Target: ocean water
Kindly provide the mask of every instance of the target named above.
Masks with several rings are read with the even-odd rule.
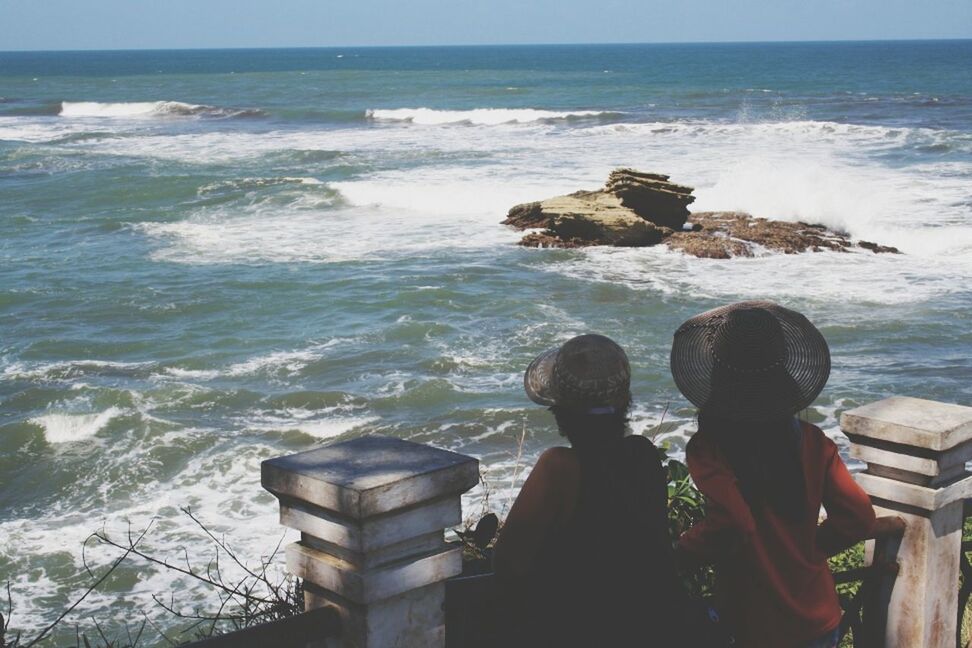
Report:
[[[634,431],[655,434],[678,454],[693,426],[693,411],[675,389],[666,366],[672,331],[692,313],[748,297],[773,299],[808,314],[831,343],[834,368],[829,385],[807,415],[840,441],[837,418],[844,409],[896,393],[972,404],[972,41],[932,42],[498,47],[0,54],[0,581],[10,581],[15,602],[12,626],[29,631],[52,619],[87,582],[81,548],[91,531],[137,529],[155,520],[146,542],[160,556],[207,546],[178,508],[188,506],[252,562],[270,553],[281,537],[274,499],[259,486],[259,461],[358,434],[387,434],[449,448],[481,457],[495,508],[508,505],[520,438],[526,465],[558,438],[550,415],[524,398],[520,373],[535,354],[581,332],[602,332],[627,348],[633,365]],[[601,184],[617,165],[662,172],[696,188],[696,210],[743,210],[765,217],[822,223],[860,238],[898,246],[905,254],[825,253],[718,261],[689,258],[663,249],[534,250],[517,247],[520,234],[498,225],[511,205]],[[173,621],[151,603],[151,594],[175,592],[181,604],[215,607],[211,596],[185,578],[133,562],[87,601],[73,620],[97,618],[110,629],[140,622],[142,610],[164,628]],[[102,566],[111,554],[88,543],[85,558]],[[470,517],[481,508],[481,488],[465,499]]]

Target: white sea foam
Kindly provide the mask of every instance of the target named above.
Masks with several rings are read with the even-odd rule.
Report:
[[[239,362],[233,363],[221,368],[201,369],[193,369],[177,367],[168,367],[152,378],[164,380],[169,377],[179,380],[211,380],[223,377],[242,377],[258,375],[273,378],[288,378],[300,373],[306,366],[325,357],[329,351],[354,342],[357,338],[351,336],[333,338],[325,342],[311,344],[304,348],[284,351],[276,351],[255,356]]]
[[[761,217],[818,222],[849,232],[853,237],[897,246],[909,256],[895,260],[891,277],[917,276],[936,294],[967,281],[972,261],[972,165],[959,158],[937,164],[909,165],[882,161],[909,155],[914,147],[947,147],[951,150],[972,151],[972,137],[951,131],[796,120],[772,122],[718,122],[696,121],[610,124],[536,120],[506,128],[453,128],[451,119],[468,120],[473,110],[431,115],[442,120],[425,128],[347,128],[256,133],[247,131],[131,136],[70,144],[97,153],[197,162],[234,163],[300,150],[338,151],[363,160],[379,160],[393,168],[328,185],[339,197],[291,177],[280,181],[292,183],[293,203],[260,201],[261,182],[244,177],[238,186],[257,195],[252,204],[208,205],[193,211],[180,221],[135,226],[159,242],[153,258],[186,263],[263,262],[340,262],[429,253],[452,248],[485,248],[513,243],[519,235],[496,225],[511,205],[577,189],[599,187],[610,168],[624,165],[670,173],[674,180],[696,186],[695,211],[738,209]],[[856,271],[840,278],[845,287],[893,262],[863,255],[844,262]],[[797,290],[809,284],[797,278],[811,267],[797,260],[789,277]],[[638,285],[672,285],[656,276],[627,274]],[[678,256],[661,256],[650,263],[679,268]],[[752,272],[762,272],[769,262],[752,261]],[[208,185],[201,193],[231,187]],[[637,250],[636,257],[653,258],[652,253]],[[502,124],[511,115],[491,114]],[[749,267],[745,262],[735,264],[737,272]],[[602,268],[591,276],[612,275]],[[414,114],[392,113],[405,120]]]
[[[30,120],[18,117],[0,117],[0,140],[36,143],[48,142],[75,133],[79,129],[68,123],[54,123],[53,118]]]
[[[326,184],[320,180],[312,177],[255,177],[253,178],[244,178],[220,181],[204,185],[198,189],[198,194],[203,195],[228,191],[251,191],[273,186],[288,185],[321,186]]]
[[[63,117],[143,117],[159,112],[164,102],[134,102],[112,103],[86,102],[63,102],[59,115]],[[193,108],[188,104],[183,104],[188,108]]]
[[[831,152],[805,155],[799,158],[787,157],[786,153],[755,152],[741,157],[725,167],[711,183],[697,189],[698,199],[693,208],[697,210],[738,210],[769,218],[822,224],[855,237],[894,245],[911,254],[934,257],[948,251],[967,254],[972,243],[972,229],[961,223],[972,215],[969,205],[962,203],[968,199],[969,179],[935,177],[910,169],[892,169],[843,160]]]
[[[330,348],[334,344],[326,344],[305,349],[274,352],[252,358],[243,362],[232,365],[226,369],[225,374],[232,376],[242,376],[262,373],[292,375],[298,372],[308,364],[320,358],[324,349]]]
[[[194,116],[227,117],[249,114],[258,114],[259,111],[254,111],[222,108],[211,106],[172,101],[134,102],[65,102],[61,104],[60,116],[72,118],[80,117],[123,118],[138,118],[168,116]]]
[[[211,380],[220,376],[220,371],[215,369],[188,369],[176,367],[166,367],[163,372],[164,376],[171,377],[180,380]]]
[[[575,117],[591,117],[614,114],[609,112],[588,110],[566,111],[556,111],[532,109],[516,109],[482,108],[466,110],[438,110],[427,108],[401,108],[399,109],[378,109],[368,110],[366,114],[369,118],[380,121],[399,121],[425,125],[434,125],[464,123],[476,125],[496,125],[512,123],[526,123],[550,120],[560,120]]]
[[[162,482],[133,482],[131,492],[119,493],[117,487],[102,495],[111,499],[99,507],[74,499],[22,517],[10,517],[0,522],[0,536],[5,539],[0,551],[11,566],[12,591],[19,605],[13,627],[28,629],[53,620],[45,598],[56,594],[73,597],[77,594],[59,577],[49,576],[42,567],[52,557],[60,566],[66,558],[73,562],[78,573],[82,573],[82,546],[89,566],[104,568],[119,553],[107,546],[84,540],[103,525],[108,534],[121,541],[130,529],[139,531],[156,520],[143,547],[156,556],[178,560],[184,548],[202,570],[213,551],[212,543],[178,507],[190,506],[209,528],[221,536],[252,566],[259,567],[260,557],[268,557],[279,540],[285,543],[297,538],[277,525],[277,503],[262,490],[259,481],[261,460],[280,454],[283,449],[263,444],[247,444],[195,455],[178,474]],[[204,590],[174,572],[143,563],[138,565],[138,581],[125,595],[126,600],[164,625],[166,614],[151,602],[153,593],[175,591],[177,603],[209,607]],[[117,610],[117,592],[95,592],[78,608],[82,618],[113,618]],[[82,474],[77,490],[98,493],[99,483],[86,483],[87,479],[100,480],[105,476],[95,468]],[[118,455],[136,467],[145,448],[135,447]],[[241,570],[228,561],[220,566],[228,580],[242,577]],[[270,571],[272,577],[282,576],[283,556],[278,554]],[[205,434],[205,430],[183,430],[177,435],[196,437]],[[187,442],[173,437],[158,442],[173,444]]]
[[[3,368],[2,377],[7,380],[71,380],[88,375],[119,375],[132,376],[147,372],[154,366],[154,362],[128,362],[97,360],[78,360],[47,363],[35,363],[20,361],[10,363]]]
[[[94,436],[110,422],[115,418],[126,413],[120,408],[112,407],[100,413],[77,414],[73,413],[51,413],[29,419],[30,422],[43,428],[45,438],[50,443],[64,443],[80,441]]]
[[[464,248],[488,249],[513,244],[520,234],[497,225],[511,205],[584,188],[597,188],[612,167],[628,166],[671,173],[673,180],[696,186],[695,210],[741,210],[762,217],[823,223],[857,238],[897,246],[907,254],[893,257],[867,253],[835,256],[824,264],[814,255],[733,260],[732,273],[717,261],[687,263],[682,255],[662,250],[588,251],[578,259],[544,268],[586,280],[620,282],[641,289],[731,298],[749,293],[745,286],[761,286],[760,295],[848,298],[886,303],[921,300],[960,289],[972,275],[972,165],[960,160],[912,166],[883,164],[881,157],[919,146],[971,146],[964,135],[951,132],[800,120],[791,122],[741,123],[695,122],[559,126],[536,122],[512,128],[458,129],[452,127],[359,129],[259,134],[211,134],[193,138],[130,138],[91,145],[102,150],[114,148],[145,155],[228,160],[275,153],[289,148],[339,150],[368,159],[401,156],[408,165],[329,184],[341,197],[322,201],[320,189],[306,186],[306,197],[289,205],[263,203],[205,206],[177,222],[140,224],[136,227],[159,242],[153,258],[184,263],[344,262],[388,258]],[[759,275],[759,283],[740,278]]]
[[[464,215],[489,217],[483,223],[495,224],[496,215],[502,216],[513,205],[569,190],[569,183],[545,178],[523,177],[516,183],[507,168],[499,164],[479,167],[453,167],[442,169],[424,169],[420,171],[398,171],[376,174],[361,180],[332,183],[348,203],[359,206],[377,206],[391,210],[407,210],[424,216],[449,217]]]
[[[267,431],[277,431],[296,430],[302,433],[320,440],[337,437],[380,420],[373,416],[339,416],[315,413],[315,418],[296,417],[292,418],[264,418],[250,423],[251,429]]]
[[[134,227],[164,244],[152,255],[156,259],[190,264],[291,262],[332,263],[398,257],[455,248],[483,248],[514,242],[516,234],[498,227],[487,229],[479,218],[454,218],[445,223],[435,214],[416,213],[400,209],[363,207],[335,210],[325,208],[297,209],[290,205],[282,206],[208,210],[194,218],[174,223],[142,223]],[[250,370],[244,366],[239,371]]]
[[[585,251],[580,258],[550,264],[546,270],[582,280],[624,285],[634,290],[654,292],[665,295],[691,295],[696,299],[731,301],[743,299],[770,299],[784,303],[807,303],[904,304],[920,302],[964,289],[972,270],[968,261],[958,262],[948,258],[936,260],[905,255],[876,255],[866,251],[845,253],[825,252],[794,255],[770,254],[753,258],[739,258],[728,260],[698,260],[660,246],[652,249],[593,249]]]

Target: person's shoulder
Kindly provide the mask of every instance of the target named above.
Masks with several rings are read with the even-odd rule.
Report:
[[[807,421],[799,420],[799,422],[804,438],[809,441],[816,443],[825,444],[828,442],[833,443],[822,430],[817,426]]]
[[[625,437],[624,437],[622,441],[629,450],[640,451],[657,450],[657,448],[650,439],[640,434],[631,434]]]
[[[655,476],[659,479],[664,480],[667,473],[665,465],[667,457],[649,438],[636,434],[632,434],[623,438],[621,452],[623,457],[621,465],[640,473],[650,476]]]
[[[699,430],[692,434],[686,444],[686,455],[703,456],[708,456],[714,451],[716,446],[710,436],[703,431]]]
[[[533,471],[539,471],[543,474],[554,476],[571,477],[577,475],[580,470],[579,459],[575,450],[569,447],[558,446],[549,448],[542,453],[538,459]]]
[[[809,449],[816,454],[827,456],[837,453],[837,444],[830,438],[817,426],[801,419],[800,424],[803,436],[804,447]]]
[[[622,442],[625,452],[636,457],[655,459],[661,460],[661,454],[657,446],[653,443],[651,439],[639,434],[631,434],[623,438]]]

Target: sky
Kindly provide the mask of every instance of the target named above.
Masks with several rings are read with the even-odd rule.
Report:
[[[43,0],[0,0],[0,50],[149,49],[258,47],[303,47],[399,45],[692,42],[972,38],[972,0],[655,0],[45,0]]]

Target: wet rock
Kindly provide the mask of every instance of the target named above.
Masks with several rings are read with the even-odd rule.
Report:
[[[885,246],[864,240],[858,242],[859,247],[870,250],[875,253],[901,253],[898,248],[891,246]]]
[[[701,258],[724,259],[735,257],[753,257],[753,250],[745,242],[733,239],[726,235],[714,236],[697,236],[690,232],[676,232],[664,242],[670,249],[677,250],[689,255]]]
[[[563,248],[570,249],[598,245],[594,242],[577,239],[564,239],[558,236],[541,232],[532,232],[523,237],[523,239],[518,244],[525,247],[548,248]]]
[[[678,232],[665,241],[670,247],[697,256],[709,258],[728,258],[734,256],[751,256],[760,248],[771,251],[791,254],[809,251],[818,252],[824,250],[844,251],[855,246],[845,235],[831,231],[822,226],[798,222],[775,221],[762,218],[755,218],[742,212],[701,212],[692,215],[691,221],[694,232]]]
[[[595,191],[581,191],[540,201],[513,206],[503,223],[521,229],[547,228],[559,217],[573,216],[596,220],[612,217],[623,213],[627,215],[660,227],[678,231],[683,225],[689,214],[687,206],[693,202],[692,188],[670,182],[667,175],[641,172],[631,169],[616,169],[610,173],[604,189]],[[630,237],[623,237],[627,242]]]
[[[639,247],[657,244],[672,232],[642,218],[623,205],[619,196],[602,191],[580,191],[572,194],[517,206],[512,209],[504,223],[522,229],[545,228],[544,237],[533,237],[521,243],[531,246],[542,240],[545,246],[550,246],[555,238],[570,244],[557,247],[576,247],[578,243],[590,245],[594,244],[624,247]]]
[[[688,206],[696,199],[691,195],[694,188],[669,182],[669,176],[661,174],[647,173],[625,168],[612,171],[605,186],[605,191],[619,197],[623,206],[631,209],[639,216],[658,225],[677,230],[681,228],[689,216]]]
[[[542,212],[550,214],[547,227],[553,234],[564,239],[576,239],[615,246],[634,247],[653,245],[661,241],[666,236],[663,229],[633,213],[623,205],[619,197],[612,193],[599,192],[580,192],[567,196],[553,198],[542,202]]]
[[[700,212],[692,215],[689,223],[692,231],[675,232],[663,241],[668,247],[697,257],[712,258],[751,257],[767,251],[791,254],[829,250],[840,252],[846,252],[856,248],[862,248],[877,253],[900,253],[896,248],[863,241],[854,242],[846,234],[829,230],[825,226],[800,222],[777,221],[761,218],[738,212]]]
[[[541,228],[546,227],[549,221],[549,215],[544,215],[541,202],[532,202],[514,206],[509,211],[507,217],[502,223],[503,224],[512,226],[518,229],[524,229]]]
[[[821,225],[756,218],[742,212],[702,212],[690,215],[687,206],[693,202],[692,188],[670,182],[667,175],[642,172],[631,169],[617,169],[610,174],[604,190],[582,191],[512,207],[504,223],[518,229],[543,230],[527,234],[519,244],[526,246],[573,248],[594,245],[641,247],[664,243],[671,248],[696,257],[723,259],[735,257],[750,257],[768,252],[791,254],[827,250],[841,252],[861,248],[877,253],[898,253],[898,249],[866,241],[854,242],[846,234],[830,230]]]

